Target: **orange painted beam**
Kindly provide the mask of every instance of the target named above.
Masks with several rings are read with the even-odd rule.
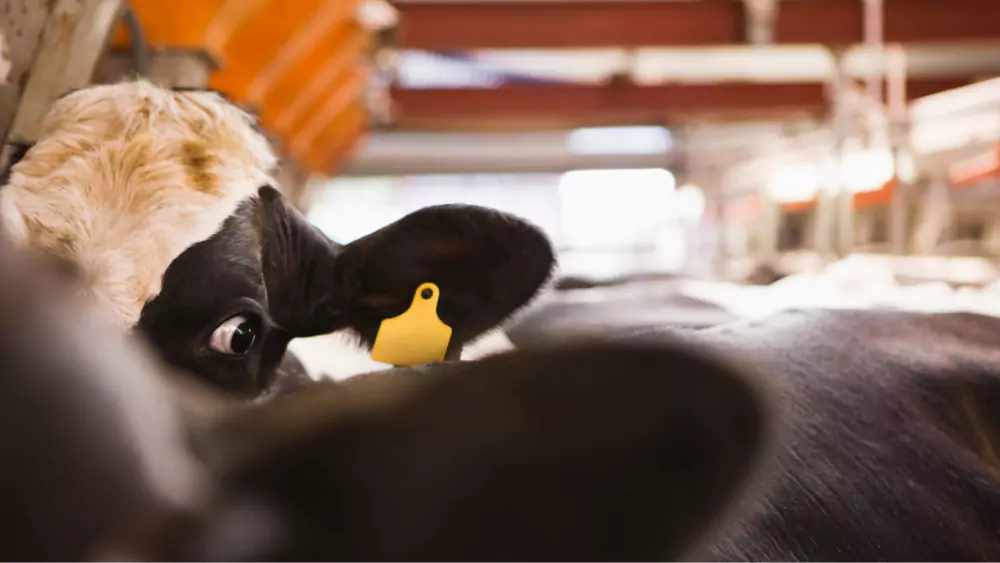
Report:
[[[276,124],[274,130],[287,137],[290,144],[307,133],[309,127],[318,128],[324,126],[326,122],[345,108],[363,97],[367,74],[363,67],[355,67],[337,76],[330,86],[322,91],[310,101],[308,106],[299,110],[298,114],[286,124],[280,126]]]
[[[242,97],[248,103],[258,105],[285,73],[300,59],[304,57],[315,48],[330,32],[347,22],[354,20],[358,5],[362,0],[327,0],[294,35],[277,50],[263,69],[255,75]]]
[[[364,107],[360,104],[352,104],[332,119],[327,122],[308,145],[296,147],[290,153],[313,169],[322,170],[329,162],[332,154],[343,148],[346,139],[355,134],[357,130],[367,127],[367,116]]]
[[[964,188],[972,186],[985,179],[1000,175],[1000,148],[993,148],[974,157],[956,162],[949,167],[949,179],[955,188]]]
[[[322,135],[324,131],[347,111],[355,107],[362,108],[361,98],[363,83],[363,77],[355,73],[348,82],[329,95],[315,112],[307,115],[300,129],[293,129],[288,132],[286,141],[289,152],[294,155],[304,154]]]
[[[891,202],[896,190],[896,180],[891,180],[878,189],[871,191],[855,193],[852,198],[852,208],[859,209],[868,207],[889,205]],[[780,208],[783,213],[792,213],[813,210],[816,205],[816,199],[812,199],[807,201],[787,202],[781,204]]]
[[[367,125],[363,125],[350,132],[346,133],[338,145],[326,147],[325,160],[323,153],[317,150],[314,158],[317,166],[315,171],[328,176],[333,176],[350,160],[351,156],[364,144],[368,137],[369,130]]]
[[[206,30],[205,35],[206,44],[210,52],[217,53],[221,56],[226,50],[231,39],[269,4],[277,4],[281,0],[225,0]]]
[[[131,0],[131,6],[142,27],[148,44],[154,48],[206,49],[206,31],[221,7],[228,0]],[[126,48],[130,45],[130,38],[123,24],[119,24],[112,39],[112,46]]]
[[[817,200],[813,199],[813,200],[802,201],[784,202],[780,203],[780,209],[782,213],[797,213],[814,209]]]
[[[896,191],[896,180],[891,180],[877,190],[866,192],[856,193],[853,197],[853,208],[863,208],[877,206],[885,206],[890,204]]]
[[[372,40],[370,35],[354,22],[349,22],[328,34],[311,51],[294,63],[277,81],[259,103],[260,116],[265,126],[276,131],[287,132],[291,123],[297,120],[326,94],[333,93],[344,76],[363,63],[362,55]]]
[[[243,101],[246,92],[255,79],[267,66],[281,47],[292,39],[298,31],[328,0],[300,0],[290,1],[274,0],[267,4],[229,38],[223,54],[225,65],[210,78],[210,86],[226,93],[237,100]]]

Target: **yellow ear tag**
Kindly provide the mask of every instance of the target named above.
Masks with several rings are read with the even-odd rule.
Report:
[[[439,288],[433,283],[428,282],[422,284],[417,288],[410,308],[399,316],[382,320],[371,354],[373,360],[395,365],[410,366],[444,359],[453,330],[439,319],[436,311],[440,295]]]

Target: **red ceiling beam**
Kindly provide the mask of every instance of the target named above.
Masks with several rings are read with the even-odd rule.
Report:
[[[829,107],[824,84],[721,83],[717,84],[681,84],[650,86],[626,85],[593,86],[589,85],[511,85],[493,89],[395,89],[392,94],[399,107],[399,125],[419,127],[436,123],[454,126],[504,122],[526,127],[538,123],[568,125],[638,122],[666,122],[713,116],[724,117],[765,117],[786,115],[797,112],[821,113]],[[914,79],[907,84],[910,99],[968,84],[965,80],[943,79]]]
[[[485,48],[572,48],[666,46],[672,45],[693,46],[743,43],[745,24],[743,3],[737,0],[710,0],[657,2],[629,0],[553,1],[540,0],[536,2],[487,2],[453,3],[410,1],[397,3],[401,16],[401,45],[406,48],[442,51]],[[885,40],[891,42],[921,42],[971,40],[1000,40],[1000,2],[993,0],[885,0]],[[780,2],[774,40],[779,43],[809,43],[850,44],[862,41],[862,0],[784,0]]]

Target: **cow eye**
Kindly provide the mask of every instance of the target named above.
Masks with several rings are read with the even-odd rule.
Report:
[[[245,355],[253,345],[257,337],[257,330],[255,325],[243,316],[236,316],[227,320],[217,327],[211,335],[209,345],[212,350],[229,355]]]

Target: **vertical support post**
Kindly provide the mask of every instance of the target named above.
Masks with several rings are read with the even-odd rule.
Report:
[[[915,253],[924,255],[932,253],[940,242],[942,238],[952,221],[952,208],[949,184],[947,178],[941,175],[935,175],[931,180],[926,194],[922,201],[917,222],[913,231],[912,244]]]
[[[772,264],[777,261],[779,252],[778,245],[781,223],[781,210],[780,205],[766,187],[760,189],[761,219],[759,227],[759,263],[766,264]]]
[[[122,0],[57,0],[45,24],[33,63],[18,104],[9,133],[10,138],[21,140],[36,140],[42,119],[55,99],[68,90],[85,86],[89,83],[98,59],[103,52],[114,26],[121,14]],[[0,166],[9,157],[5,150]]]
[[[743,0],[745,19],[745,37],[747,42],[754,45],[766,45],[774,42],[774,30],[778,7],[778,0]]]
[[[5,37],[6,46],[5,57],[9,65],[5,84],[0,84],[0,147],[6,140],[16,114],[22,90],[33,65],[45,25],[52,10],[51,3],[27,0],[0,0],[0,13],[4,14],[0,19],[0,29]],[[6,163],[0,154],[0,169],[4,168]]]
[[[887,70],[887,82],[888,114],[890,131],[889,139],[894,161],[894,190],[890,208],[889,223],[890,229],[889,236],[892,253],[898,255],[907,254],[908,238],[907,214],[913,178],[911,170],[901,174],[901,165],[910,163],[911,154],[909,144],[909,120],[906,99],[907,66],[906,53],[901,45],[892,45],[888,51]]]
[[[873,65],[869,72],[866,88],[869,97],[878,103],[882,102],[882,84],[884,64],[884,11],[883,0],[864,0],[863,31],[865,45],[873,60]]]
[[[851,134],[851,102],[849,78],[845,73],[843,52],[832,52],[834,59],[832,84],[828,91],[833,111],[832,128],[834,137],[832,150],[834,163],[833,172],[834,177],[833,190],[829,197],[830,204],[829,219],[833,234],[831,247],[834,254],[843,256],[851,252],[853,245],[853,194],[846,176],[845,163],[847,145]],[[817,228],[825,228],[824,224]]]
[[[0,146],[2,146],[5,137],[6,125],[11,121],[15,107],[17,97],[14,89],[14,85],[8,83],[8,77],[11,73],[12,63],[9,50],[2,27],[0,27]]]
[[[832,147],[826,163],[833,162],[834,166],[825,168],[823,176],[832,175],[827,181],[827,185],[822,185],[816,194],[816,206],[812,223],[812,247],[817,254],[824,259],[828,258],[834,251],[834,243],[833,236],[836,220],[835,214],[836,210],[837,195],[840,187],[838,163],[838,153],[836,147]],[[832,185],[835,189],[828,189]]]

